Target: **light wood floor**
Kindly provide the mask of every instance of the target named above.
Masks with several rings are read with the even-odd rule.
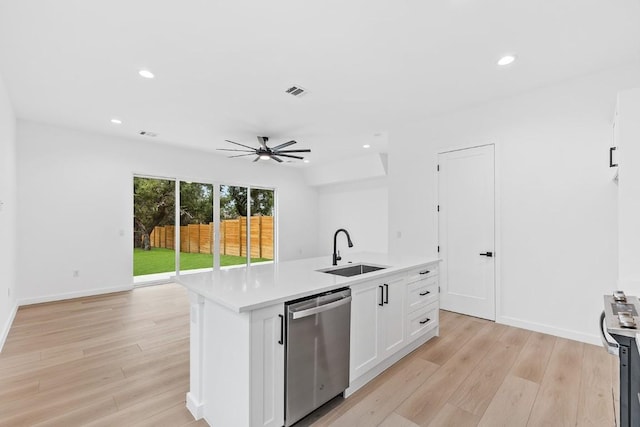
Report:
[[[0,357],[0,426],[172,426],[207,426],[204,422],[196,423],[184,406],[189,380],[189,306],[185,290],[177,284],[142,288],[132,291],[20,308]]]
[[[0,358],[0,426],[206,426],[205,421],[195,422],[185,408],[184,400],[189,381],[188,304],[185,290],[177,285],[164,285],[109,295],[24,307],[19,310]],[[385,427],[444,426],[615,426],[613,391],[617,388],[617,360],[601,348],[443,311],[441,315],[441,337],[432,340],[402,360],[348,399],[336,399],[300,424],[316,426],[381,426]]]
[[[600,347],[511,327],[441,310],[440,337],[434,338],[382,374],[348,399],[337,399],[322,409],[322,414],[312,415],[304,423],[313,427],[334,426],[377,426],[386,427],[453,426],[457,427],[474,426],[615,426],[613,388],[617,389],[617,359]]]

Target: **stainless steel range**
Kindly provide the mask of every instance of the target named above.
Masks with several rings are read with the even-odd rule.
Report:
[[[640,426],[640,355],[638,345],[640,337],[640,300],[634,296],[627,296],[621,291],[617,291],[612,295],[604,295],[604,310],[601,315],[600,320],[601,337],[604,345],[608,352],[619,357],[620,373],[620,418],[621,426]],[[613,338],[613,342],[608,339],[607,335]]]

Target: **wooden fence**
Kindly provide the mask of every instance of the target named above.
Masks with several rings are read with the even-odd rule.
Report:
[[[251,258],[273,259],[273,216],[251,216],[250,221],[250,236]],[[212,222],[208,224],[191,224],[180,227],[180,252],[213,254],[213,236],[214,226]],[[224,255],[246,256],[246,216],[231,220],[222,220],[220,234],[220,252]],[[174,249],[175,235],[175,226],[156,226],[150,235],[151,247]]]

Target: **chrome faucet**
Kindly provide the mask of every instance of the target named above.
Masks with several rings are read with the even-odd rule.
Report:
[[[333,265],[336,266],[338,261],[342,259],[340,255],[339,251],[336,250],[336,244],[337,236],[340,232],[344,232],[347,238],[348,243],[348,247],[353,247],[353,243],[352,242],[349,234],[347,230],[346,230],[342,228],[336,231],[334,235],[333,244]]]

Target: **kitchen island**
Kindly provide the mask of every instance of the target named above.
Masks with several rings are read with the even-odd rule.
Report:
[[[187,396],[187,406],[196,419],[204,418],[213,426],[282,426],[284,422],[284,346],[283,327],[285,302],[349,286],[352,290],[350,381],[345,397],[354,392],[405,355],[438,333],[438,301],[437,268],[439,260],[414,257],[396,257],[384,254],[362,253],[347,257],[338,266],[362,263],[384,267],[379,270],[350,277],[330,274],[320,271],[331,268],[331,258],[327,257],[263,264],[176,276],[175,281],[188,289],[190,302],[190,390]],[[382,282],[386,290],[386,299],[389,303],[379,304]]]

